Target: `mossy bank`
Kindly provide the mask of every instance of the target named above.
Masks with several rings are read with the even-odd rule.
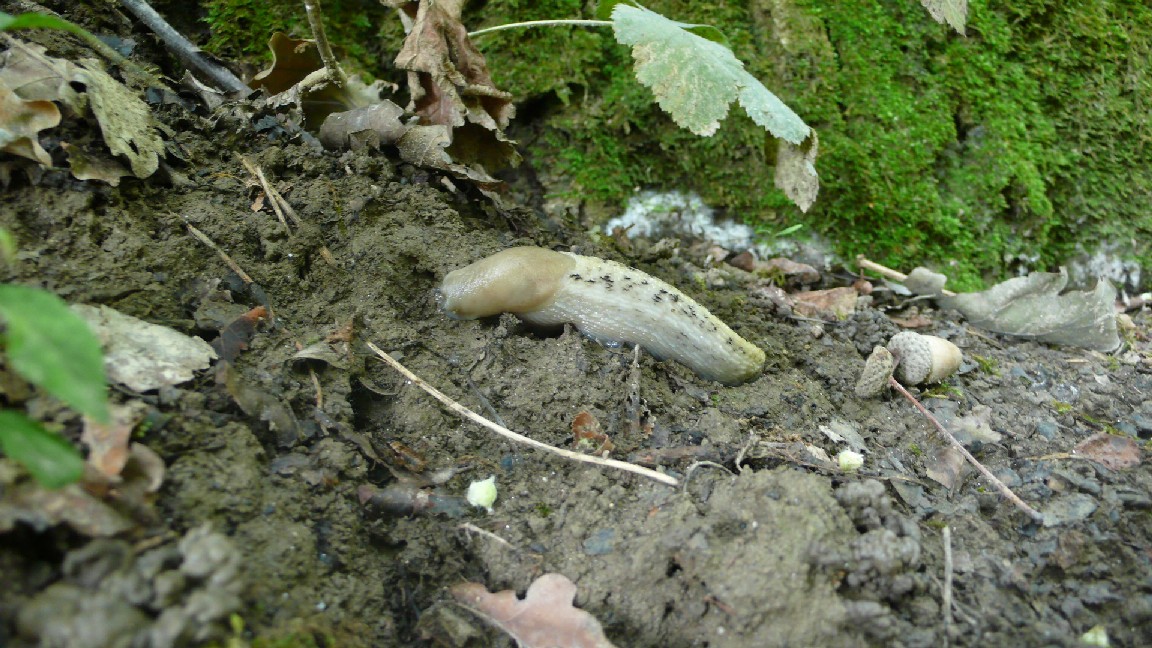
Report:
[[[966,37],[934,22],[917,3],[900,0],[756,0],[721,2],[650,1],[646,5],[677,20],[720,26],[747,67],[820,132],[822,194],[811,212],[803,215],[772,187],[772,162],[761,131],[737,109],[713,138],[699,138],[676,127],[632,76],[631,54],[606,29],[544,28],[509,31],[477,38],[498,84],[514,93],[521,105],[520,135],[548,193],[580,197],[587,214],[614,213],[637,187],[693,190],[730,215],[773,231],[800,221],[829,238],[846,258],[860,252],[902,268],[927,263],[951,275],[953,287],[965,288],[1024,269],[1047,268],[1103,249],[1115,259],[1152,267],[1152,157],[1147,107],[1152,101],[1149,53],[1152,49],[1152,8],[1139,3],[1024,1],[1003,5],[977,0],[970,2]],[[530,3],[513,0],[470,4],[470,29],[533,19],[593,17],[594,3],[563,0]],[[400,41],[399,23],[389,13],[355,2],[328,2],[325,11],[338,18],[330,31],[358,43],[369,31],[387,43]],[[241,8],[260,13],[241,0],[212,0],[213,42],[222,47]],[[360,62],[367,69],[391,63],[380,56]]]

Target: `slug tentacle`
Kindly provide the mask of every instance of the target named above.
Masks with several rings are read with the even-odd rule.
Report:
[[[529,323],[540,325],[574,324],[581,332],[595,339],[639,344],[655,357],[679,361],[702,377],[728,384],[739,384],[757,377],[765,361],[764,352],[735,333],[700,304],[665,282],[640,271],[612,261],[532,247],[509,249],[447,274],[441,288],[442,305],[451,316],[468,319],[510,311]]]

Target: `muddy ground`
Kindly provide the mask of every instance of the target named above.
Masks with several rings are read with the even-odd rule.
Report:
[[[250,117],[171,102],[152,105],[171,133],[165,168],[148,180],[125,179],[119,187],[75,180],[64,170],[14,175],[0,205],[0,224],[16,235],[21,255],[5,279],[44,287],[75,303],[99,304],[206,339],[257,305],[272,311],[225,377],[215,368],[176,388],[147,393],[115,388],[112,400],[145,404],[135,438],[161,456],[168,472],[155,498],[110,502],[132,525],[108,539],[62,524],[20,525],[0,538],[0,644],[89,646],[244,641],[265,645],[510,645],[510,641],[452,602],[446,588],[466,580],[521,592],[542,573],[561,572],[578,585],[577,605],[595,616],[618,646],[1077,645],[1083,634],[1100,625],[1116,646],[1145,645],[1152,634],[1152,471],[1147,463],[1117,470],[1067,453],[1098,431],[1146,442],[1152,435],[1152,370],[1148,311],[1133,314],[1136,328],[1123,352],[1107,355],[1010,339],[970,328],[956,313],[922,309],[926,332],[952,339],[967,355],[961,370],[924,402],[948,424],[985,411],[998,442],[968,436],[971,452],[1047,518],[1036,523],[1010,504],[973,470],[964,469],[950,490],[928,476],[942,444],[926,420],[898,395],[863,401],[852,393],[867,352],[899,330],[891,315],[909,315],[881,292],[847,319],[820,323],[779,313],[756,296],[769,278],[707,261],[707,247],[687,241],[617,241],[587,234],[593,223],[514,205],[502,212],[471,188],[382,154],[332,153],[276,128],[257,129]],[[569,330],[537,331],[508,316],[465,322],[443,316],[434,293],[445,273],[506,247],[533,244],[619,260],[679,286],[769,355],[763,376],[737,388],[703,381],[681,366],[642,355],[636,372],[631,349],[606,347]],[[681,479],[681,487],[547,456],[467,423],[375,358],[364,344],[372,341],[464,405],[548,444],[570,448],[575,414],[591,412],[616,446],[611,456],[645,462]],[[260,165],[303,221],[281,225],[240,163],[238,153]],[[490,513],[459,501],[470,482],[495,474],[500,495]],[[821,459],[853,446],[864,449],[865,466],[852,475]],[[246,283],[187,227],[202,231],[252,279]],[[407,516],[410,497],[434,493],[436,506]],[[55,410],[65,436],[79,440],[79,420]],[[296,358],[300,349],[320,344],[320,359]],[[830,272],[824,285],[844,284],[846,275]],[[7,475],[0,497],[24,478]],[[951,536],[946,570],[944,530]]]

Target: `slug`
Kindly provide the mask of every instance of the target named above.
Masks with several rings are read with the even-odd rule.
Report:
[[[734,386],[757,377],[765,361],[764,351],[740,337],[701,305],[660,279],[613,261],[528,246],[508,249],[446,274],[438,294],[442,306],[451,317],[470,320],[510,311],[528,323],[544,326],[572,323],[584,334],[605,344],[631,343],[640,345],[655,357],[680,362],[703,378]]]

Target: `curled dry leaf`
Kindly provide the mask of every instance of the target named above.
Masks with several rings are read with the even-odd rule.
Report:
[[[40,131],[54,127],[60,123],[61,117],[60,111],[51,101],[25,100],[18,96],[0,77],[0,152],[8,153],[32,160],[44,166],[51,166],[52,162],[50,155],[40,144],[38,139]]]
[[[492,132],[505,128],[515,112],[511,95],[498,89],[493,82],[484,57],[468,38],[467,31],[461,22],[462,0],[440,0],[419,3],[413,27],[395,60],[396,66],[409,71],[409,83],[412,100],[409,110],[420,116],[423,124],[457,127],[469,122],[479,124]]]
[[[513,590],[490,593],[482,584],[469,582],[452,586],[449,591],[457,602],[478,614],[513,638],[523,648],[555,648],[559,646],[578,648],[612,648],[613,644],[606,638],[599,622],[590,614],[572,606],[576,591],[576,585],[562,574],[550,573],[539,577],[530,585],[524,599],[519,599]]]
[[[106,477],[116,480],[128,462],[130,453],[131,434],[137,423],[143,418],[145,406],[139,400],[125,405],[110,405],[111,421],[106,425],[85,417],[81,441],[89,447],[88,463]]]
[[[814,164],[818,153],[818,138],[814,129],[808,138],[798,146],[783,139],[777,140],[777,150],[774,180],[776,186],[805,213],[816,200],[819,190],[819,177]]]
[[[55,490],[49,490],[29,479],[20,479],[12,461],[0,459],[0,534],[10,531],[19,523],[27,524],[40,533],[63,522],[80,534],[91,537],[106,537],[118,534],[132,528],[133,522],[110,506],[86,491],[80,485],[74,484]]]

